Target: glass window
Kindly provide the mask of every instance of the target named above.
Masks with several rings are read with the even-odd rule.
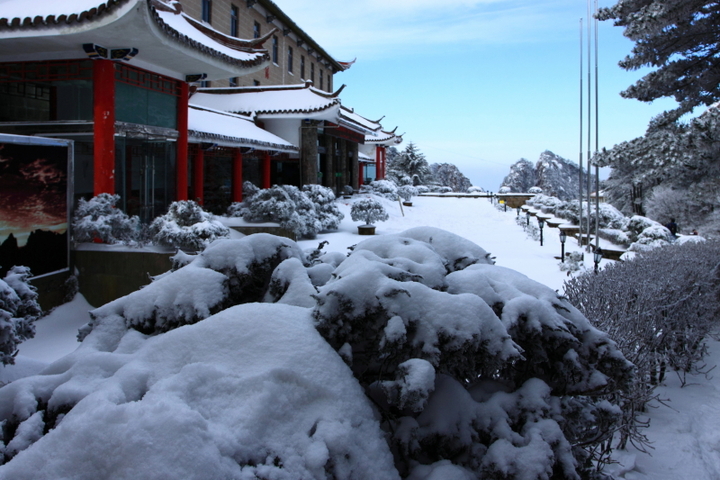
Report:
[[[328,91],[332,91],[332,74],[330,73],[328,73],[327,78],[327,87]]]
[[[315,64],[313,63],[311,63],[310,68],[310,78],[311,82],[315,83]]]
[[[261,27],[259,23],[258,22],[254,22],[253,31],[254,38],[259,38],[261,35]]]
[[[300,76],[303,80],[305,77],[305,57],[301,55],[300,60]]]
[[[291,75],[293,72],[293,51],[292,47],[288,47],[288,58],[287,65],[288,71]]]
[[[67,120],[93,120],[93,101],[92,60],[83,61],[37,62],[26,62],[0,65],[0,121],[44,121]]]
[[[212,0],[202,0],[202,20],[208,23],[211,23],[212,15]]]
[[[239,10],[237,6],[231,4],[230,27],[230,35],[234,37],[238,37],[239,15]]]
[[[319,73],[319,87],[322,91],[323,87],[323,82],[324,74],[322,70],[320,70]]]
[[[278,47],[279,43],[278,38],[277,36],[273,36],[272,43],[272,59],[273,63],[277,65],[279,61],[278,56],[279,58]]]

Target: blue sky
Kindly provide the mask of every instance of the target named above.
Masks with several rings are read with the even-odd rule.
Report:
[[[453,162],[474,184],[496,192],[510,165],[522,157],[534,162],[545,149],[577,162],[580,149],[580,18],[587,22],[587,2],[580,0],[360,0],[340,3],[336,0],[275,0],[279,7],[340,62],[358,58],[350,70],[335,75],[335,85],[348,84],[341,96],[344,104],[374,121],[384,115],[383,126],[405,134],[405,140],[415,142],[431,163]],[[620,97],[619,92],[641,77],[644,71],[626,72],[616,65],[631,49],[633,44],[622,36],[622,29],[609,22],[599,22],[599,144],[601,149],[643,135],[650,118],[674,105],[669,99],[648,104]],[[583,60],[583,123],[587,125],[587,23],[583,25]],[[587,136],[584,132],[583,162],[586,158]],[[615,2],[601,1],[598,6],[610,6]]]

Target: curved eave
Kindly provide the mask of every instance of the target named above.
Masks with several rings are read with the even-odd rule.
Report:
[[[279,110],[280,109],[270,110],[257,110],[253,112],[234,112],[232,113],[253,114],[262,119],[270,118],[277,119],[285,118],[290,119],[303,119],[326,120],[336,122],[339,114],[339,104],[331,104],[326,106],[309,109]]]
[[[221,146],[230,147],[247,147],[262,150],[292,153],[296,153],[300,150],[297,147],[277,144],[269,142],[265,142],[253,139],[229,136],[205,132],[201,132],[193,130],[188,130],[188,141],[191,143],[213,143]]]
[[[156,9],[150,6],[150,0],[109,0],[98,7],[77,14],[41,17],[37,16],[33,19],[0,19],[0,44],[12,41],[12,48],[0,49],[0,61],[27,61],[73,59],[86,57],[82,47],[87,42],[110,48],[137,48],[140,52],[131,60],[131,64],[177,78],[183,79],[188,75],[205,73],[210,80],[245,75],[264,68],[270,61],[266,50],[238,51],[236,57],[223,45],[204,35],[190,31],[182,32],[165,22]],[[181,15],[174,15],[174,20],[180,21]],[[195,27],[186,22],[189,28]]]

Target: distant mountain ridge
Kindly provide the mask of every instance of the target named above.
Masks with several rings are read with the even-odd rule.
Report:
[[[540,187],[544,194],[554,196],[564,201],[572,200],[579,198],[579,168],[577,164],[547,150],[540,154],[539,158],[535,165],[527,159],[520,159],[510,167],[510,172],[503,181],[500,188],[507,187],[514,193],[521,193],[526,192],[533,187]],[[584,184],[586,189],[587,171],[583,169]]]

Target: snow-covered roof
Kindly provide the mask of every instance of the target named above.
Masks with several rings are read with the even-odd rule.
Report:
[[[340,104],[339,94],[343,87],[334,93],[328,93],[314,88],[308,81],[304,84],[275,86],[249,87],[240,87],[199,89],[192,97],[192,104],[223,111],[242,114],[253,114],[261,118],[270,116],[274,118],[282,117],[322,119],[336,122],[339,116]]]
[[[375,121],[370,120],[356,113],[354,109],[342,106],[340,113],[342,125],[365,134],[365,143],[390,146],[402,143],[402,135],[399,136],[395,134],[397,127],[391,132],[384,131],[380,122],[384,117]]]
[[[298,148],[281,138],[256,126],[251,117],[227,113],[190,104],[188,122],[189,142],[211,142],[222,146],[258,148],[268,150],[288,152],[297,152]]]
[[[272,34],[272,30],[264,37],[252,40],[240,40],[223,34],[183,13],[181,4],[174,0],[73,0],[60,2],[55,0],[3,0],[0,21],[0,42],[12,42],[12,48],[1,48],[0,61],[24,61],[80,58],[86,56],[82,46],[89,43],[109,48],[137,48],[139,52],[132,60],[133,64],[179,78],[189,75],[205,73],[208,79],[226,78],[251,73],[264,67],[270,62],[268,52],[262,48],[262,43]]]
[[[391,146],[400,144],[403,140],[403,135],[397,135],[396,133],[397,127],[389,132],[382,130],[378,131],[373,135],[367,135],[365,139],[365,143],[368,144]]]

